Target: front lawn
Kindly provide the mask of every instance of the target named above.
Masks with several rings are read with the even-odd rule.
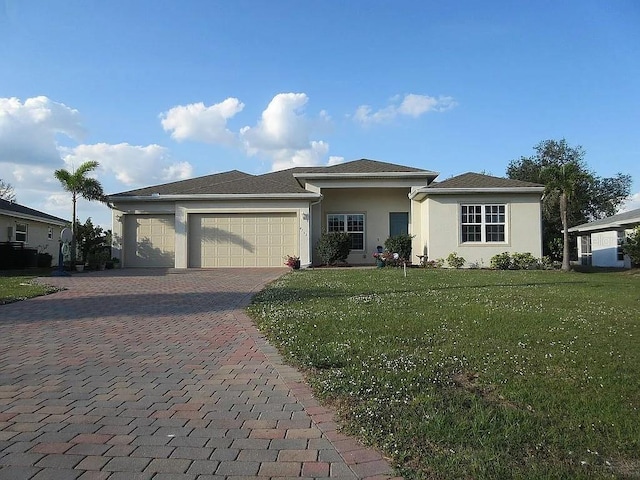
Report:
[[[406,279],[399,268],[303,270],[282,277],[255,298],[249,310],[259,326],[291,362],[307,370],[316,394],[337,406],[347,431],[386,452],[406,478],[637,478],[640,471],[640,276],[627,273],[567,273],[542,271],[410,270]]]
[[[48,294],[57,291],[55,287],[39,284],[34,282],[34,278],[40,273],[50,276],[51,270],[47,270],[39,270],[32,274],[25,275],[24,272],[3,272],[0,275],[0,305]]]

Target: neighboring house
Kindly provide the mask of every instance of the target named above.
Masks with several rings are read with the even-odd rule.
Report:
[[[342,231],[351,234],[352,249],[347,261],[352,264],[374,264],[372,253],[390,236],[405,233],[413,235],[414,263],[424,254],[433,259],[457,252],[471,262],[488,264],[491,256],[503,252],[529,252],[538,257],[542,255],[541,224],[541,196],[544,189],[541,185],[469,173],[438,183],[433,182],[438,174],[432,171],[364,159],[327,167],[300,167],[259,175],[232,171],[110,195],[109,200],[113,208],[114,254],[119,256],[124,267],[282,267],[285,255],[298,255],[303,266],[321,263],[314,250],[322,231]]]
[[[53,265],[57,265],[60,234],[62,229],[70,224],[68,221],[4,199],[0,199],[0,241],[5,242],[18,243],[30,248],[36,249],[41,253],[50,253],[53,258]]]
[[[578,259],[580,264],[602,267],[612,267],[631,268],[631,259],[622,251],[622,245],[627,236],[631,233],[634,227],[640,224],[640,208],[569,228],[568,232],[577,234]]]

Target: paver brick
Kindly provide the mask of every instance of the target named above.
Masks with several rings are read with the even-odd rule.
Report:
[[[339,432],[331,411],[320,406],[298,370],[284,365],[276,349],[263,338],[242,310],[253,291],[285,271],[280,269],[225,270],[153,271],[123,269],[111,272],[93,272],[45,279],[65,289],[52,295],[0,307],[12,322],[0,321],[0,474],[0,478],[80,478],[84,480],[188,479],[215,480],[231,476],[236,480],[247,478],[357,478],[338,452],[346,454],[361,474],[382,478],[391,470],[381,458],[358,452],[364,448]]]

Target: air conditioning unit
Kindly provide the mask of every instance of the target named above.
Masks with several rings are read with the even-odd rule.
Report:
[[[8,240],[6,240],[10,242],[13,241],[14,229],[14,227],[12,226],[8,226],[7,237],[8,235]]]

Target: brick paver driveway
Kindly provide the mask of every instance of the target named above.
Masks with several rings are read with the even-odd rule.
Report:
[[[188,479],[305,477],[310,478],[388,478],[392,471],[379,454],[338,433],[330,411],[318,405],[296,370],[283,365],[278,353],[262,338],[242,311],[253,293],[283,273],[282,269],[176,271],[124,270],[79,274],[69,278],[48,278],[44,281],[67,288],[62,292],[0,307],[0,479]]]

